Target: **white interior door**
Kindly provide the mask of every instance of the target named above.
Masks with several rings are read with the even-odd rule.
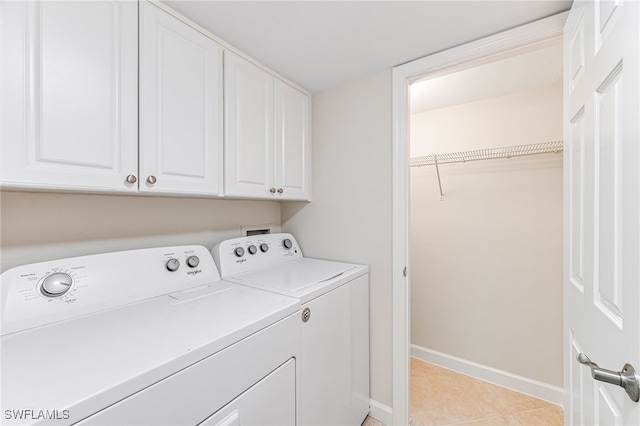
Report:
[[[639,217],[639,187],[640,69],[638,64],[640,28],[639,22],[640,2],[618,0],[614,1],[574,1],[565,29],[565,316],[565,424],[640,424],[640,404],[632,401],[621,387],[593,380],[590,368],[577,362],[576,357],[582,352],[603,368],[620,371],[625,363],[640,367]]]

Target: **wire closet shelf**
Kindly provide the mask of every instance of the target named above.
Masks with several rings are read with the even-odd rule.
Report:
[[[414,157],[410,159],[410,167],[417,167],[453,163],[472,161],[488,159],[507,158],[536,154],[553,153],[557,153],[563,151],[563,141],[551,141],[549,142],[504,147],[483,149],[477,150]]]
[[[502,147],[459,152],[453,153],[431,155],[411,158],[410,163],[410,167],[418,167],[431,165],[435,165],[440,196],[440,201],[444,200],[444,197],[438,164],[456,163],[488,159],[507,158],[537,154],[552,153],[558,153],[563,151],[563,141],[552,141],[541,143]]]

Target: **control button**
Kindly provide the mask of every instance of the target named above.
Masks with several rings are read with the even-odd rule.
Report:
[[[267,243],[262,243],[261,245],[260,243],[260,248],[261,252],[266,253],[269,249],[269,247]]]
[[[286,249],[291,249],[293,245],[291,240],[289,238],[285,238],[282,242],[283,247]]]
[[[186,262],[189,267],[194,268],[198,266],[200,261],[199,259],[196,255],[192,255],[187,258]]]
[[[257,252],[257,247],[255,245],[251,245],[248,247],[248,251],[251,255],[255,255]]]
[[[234,250],[234,254],[238,257],[240,257],[244,256],[245,252],[245,251],[242,247],[238,247]]]
[[[180,266],[180,264],[179,260],[175,258],[170,258],[166,263],[166,267],[169,271],[174,272],[178,270]]]
[[[72,277],[65,273],[54,273],[49,275],[43,279],[42,284],[40,290],[42,294],[48,297],[58,297],[63,295],[69,291],[73,282]]]

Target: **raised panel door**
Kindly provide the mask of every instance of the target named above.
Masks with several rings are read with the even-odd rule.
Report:
[[[137,4],[133,2],[105,1],[81,2],[5,2],[1,3],[2,39],[2,71],[1,90],[2,130],[1,134],[2,160],[0,178],[6,187],[77,190],[137,191],[137,185],[126,181],[127,175],[137,175],[137,53]]]
[[[283,82],[276,80],[274,85],[275,123],[275,141],[274,145],[275,153],[275,186],[280,199],[295,200],[310,200],[310,146],[309,125],[310,101],[309,96]]]
[[[225,195],[234,196],[244,196],[258,198],[275,198],[275,189],[273,185],[273,91],[274,78],[263,70],[232,52],[225,51]]]
[[[602,368],[620,371],[626,362],[638,368],[640,364],[640,284],[638,262],[640,255],[640,175],[638,165],[640,161],[639,139],[640,85],[639,75],[640,39],[640,8],[637,2],[576,0],[573,4],[565,29],[565,140],[568,145],[565,151],[565,345],[565,425],[601,424],[635,425],[640,423],[640,408],[620,387],[594,380],[589,367],[578,363],[577,356],[583,352]]]
[[[222,180],[222,48],[210,38],[154,5],[143,1],[141,5],[140,54],[141,89],[140,118],[141,122],[140,143],[140,190],[144,192],[174,193],[196,195],[221,195]]]

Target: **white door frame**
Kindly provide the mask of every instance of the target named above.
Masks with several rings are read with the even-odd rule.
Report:
[[[410,271],[405,278],[403,271],[406,266],[409,271],[409,130],[409,84],[428,75],[441,75],[493,61],[502,56],[508,56],[528,51],[555,42],[562,36],[564,25],[568,12],[564,12],[529,24],[488,37],[393,68],[393,242],[393,329],[393,352],[392,389],[393,425],[405,425],[409,423],[410,348]]]

